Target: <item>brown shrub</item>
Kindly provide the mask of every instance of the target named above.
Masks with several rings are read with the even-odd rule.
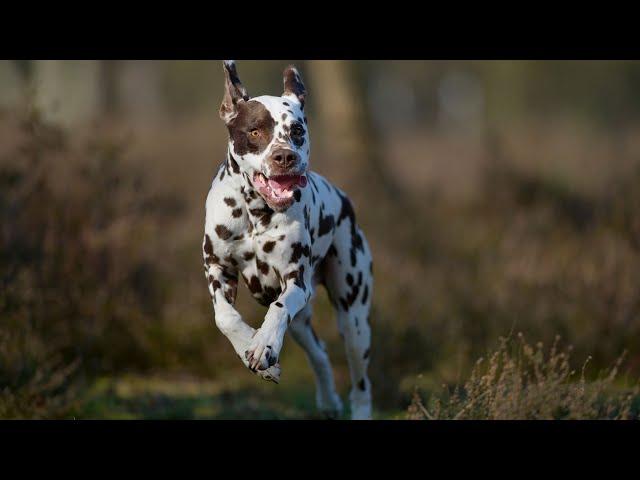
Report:
[[[163,281],[153,259],[158,253],[157,230],[179,211],[179,206],[172,198],[148,192],[140,172],[122,167],[123,148],[121,144],[99,139],[81,147],[71,144],[63,131],[41,121],[36,112],[20,118],[3,118],[2,133],[10,139],[0,157],[0,210],[4,213],[0,236],[0,319],[0,416],[59,416],[68,410],[67,394],[73,378],[128,368],[144,368],[158,364],[156,325],[163,308]]]
[[[619,387],[616,382],[623,357],[594,381],[586,382],[585,371],[589,358],[583,365],[578,379],[570,363],[572,348],[558,349],[558,336],[546,355],[541,342],[531,347],[519,333],[517,341],[501,338],[499,347],[488,355],[488,359],[480,358],[473,369],[469,378],[462,387],[455,387],[451,393],[445,386],[442,395],[428,398],[428,407],[424,404],[420,395],[416,389],[407,414],[408,419],[481,419],[488,420],[527,419],[630,419],[638,416],[632,408],[633,401],[638,398],[640,391],[637,385],[631,389]]]

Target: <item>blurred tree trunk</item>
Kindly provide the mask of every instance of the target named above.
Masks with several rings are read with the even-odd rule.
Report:
[[[424,237],[424,224],[430,221],[422,205],[415,202],[399,188],[385,161],[384,137],[377,130],[367,105],[367,74],[366,65],[356,65],[352,62],[340,61],[308,61],[305,67],[309,84],[309,95],[313,100],[314,118],[319,122],[322,132],[320,140],[322,156],[322,167],[326,166],[327,171],[340,173],[338,185],[347,191],[354,203],[361,226],[367,231],[370,238],[380,240],[380,245],[372,245],[372,249],[381,248],[394,253],[399,247],[408,253],[417,238]],[[393,235],[389,235],[389,225],[393,225]]]
[[[396,196],[398,191],[392,178],[385,174],[383,151],[379,136],[374,130],[366,104],[365,83],[352,62],[330,60],[332,61],[308,61],[305,70],[311,86],[310,95],[314,100],[314,111],[319,122],[323,133],[321,143],[324,154],[323,163],[329,171],[340,171],[345,179],[344,188],[359,192],[383,189],[384,193]]]
[[[102,60],[100,63],[100,87],[99,96],[100,94],[99,105],[100,113],[108,117],[112,117],[120,112],[120,96],[119,83],[121,68],[121,62],[117,60]]]
[[[141,121],[145,122],[166,115],[166,105],[164,101],[164,95],[161,86],[164,63],[159,61],[143,60],[141,61],[129,61],[121,62],[120,100],[121,112],[130,120]]]
[[[92,119],[99,110],[99,61],[89,60],[40,60],[33,63],[33,76],[34,92],[33,103],[35,107],[46,120],[55,122],[68,127],[74,126]]]
[[[34,73],[33,62],[32,60],[14,60],[13,63],[20,78],[20,80],[24,90],[27,91],[31,82],[32,82]]]
[[[35,74],[34,61],[30,60],[11,60],[11,65],[16,75],[18,82],[14,98],[18,103],[31,107],[33,103],[34,93],[34,80]]]

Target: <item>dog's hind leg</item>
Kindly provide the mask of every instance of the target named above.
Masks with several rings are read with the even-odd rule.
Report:
[[[349,225],[350,219],[338,226],[331,251],[325,259],[325,284],[332,302],[337,312],[338,326],[344,341],[352,385],[350,396],[351,414],[353,419],[370,419],[372,415],[371,394],[371,384],[367,374],[370,352],[371,332],[369,318],[373,284],[371,254],[365,239],[358,227]]]
[[[315,376],[316,384],[316,402],[318,410],[330,418],[338,418],[342,412],[343,407],[339,396],[336,391],[333,374],[328,355],[324,344],[316,335],[311,324],[312,309],[310,301],[294,318],[291,323],[288,330],[296,342],[304,349]]]

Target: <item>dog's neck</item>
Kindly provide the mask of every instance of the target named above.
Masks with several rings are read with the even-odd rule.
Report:
[[[233,185],[234,189],[240,191],[242,187],[246,190],[254,188],[248,175],[240,168],[237,157],[232,153],[232,145],[229,143],[226,155],[222,168],[224,168],[227,176],[228,176],[227,183]]]

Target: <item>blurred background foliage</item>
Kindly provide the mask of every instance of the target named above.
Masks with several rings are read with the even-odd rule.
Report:
[[[558,334],[579,365],[591,354],[591,375],[609,366],[627,349],[620,382],[640,375],[640,62],[604,61],[238,61],[239,75],[251,95],[281,94],[283,67],[295,62],[307,83],[313,168],[348,192],[374,252],[375,283],[371,372],[377,416],[387,418],[405,410],[417,385],[429,396],[445,385],[462,385],[479,357],[498,346],[498,337],[521,331],[548,346]],[[222,91],[222,68],[218,61],[0,61],[0,379],[0,417],[69,418],[308,418],[313,409],[313,380],[301,350],[289,338],[282,353],[283,385],[260,382],[244,369],[215,325],[202,269],[201,248],[205,198],[212,178],[225,153],[226,133],[217,113]],[[326,340],[343,398],[348,388],[346,363],[326,296],[320,292],[315,307],[318,334]],[[264,311],[240,293],[239,309],[255,327]]]

